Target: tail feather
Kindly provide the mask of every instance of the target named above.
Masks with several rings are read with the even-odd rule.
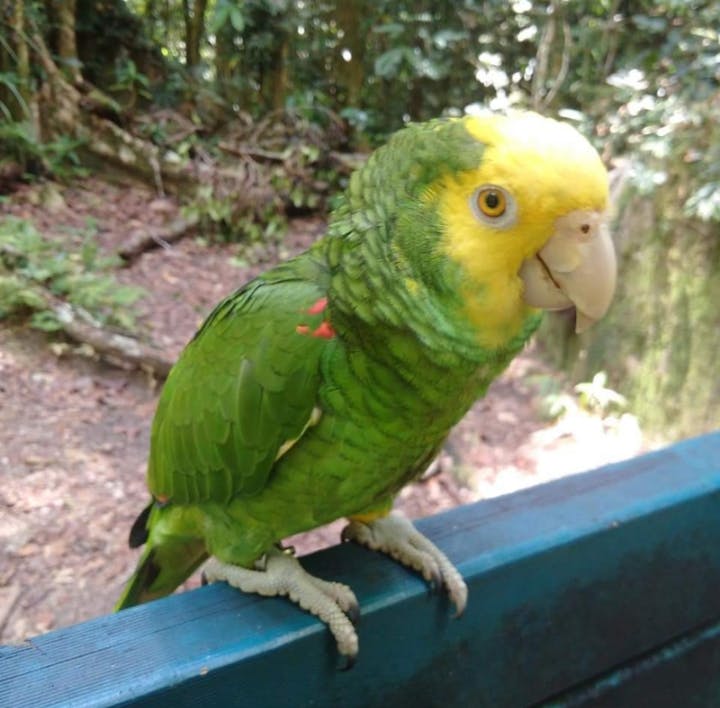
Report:
[[[149,534],[148,524],[151,511],[155,505],[155,501],[151,500],[149,504],[143,509],[134,522],[129,533],[128,544],[131,549],[137,548],[143,545],[148,540]]]
[[[183,539],[182,540],[165,542],[158,546],[148,546],[144,551],[135,571],[127,583],[114,609],[117,611],[171,594],[177,587],[193,573],[208,556],[204,541]]]
[[[193,573],[208,556],[205,544],[202,540],[185,534],[161,533],[159,538],[150,539],[150,529],[159,521],[163,507],[152,501],[138,516],[131,529],[129,537],[129,544],[132,549],[147,543],[135,571],[127,583],[115,607],[116,611],[168,595]]]

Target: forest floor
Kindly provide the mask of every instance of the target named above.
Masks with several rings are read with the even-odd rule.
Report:
[[[109,612],[139,554],[127,548],[127,531],[147,499],[144,480],[150,425],[161,385],[149,374],[110,366],[84,349],[16,324],[0,328],[0,643],[10,643]],[[542,416],[544,381],[560,378],[546,366],[532,346],[518,358],[453,431],[434,471],[402,492],[396,506],[412,519],[456,505],[501,494],[635,455],[645,447],[633,416],[603,419],[584,412],[568,395],[568,412],[555,423]],[[146,296],[134,306],[141,336],[175,357],[216,301],[274,262],[304,249],[324,231],[324,221],[311,218],[293,221],[282,243],[248,252],[237,245],[208,244],[192,235],[171,247],[148,251],[130,267],[118,270],[118,280],[145,288]],[[93,231],[104,252],[115,252],[131,231],[167,223],[178,215],[177,204],[134,186],[92,180],[83,180],[53,191],[50,206],[36,188],[23,188],[0,204],[0,217],[10,214],[31,220],[44,235],[72,244],[88,233],[88,219],[94,220]],[[340,521],[329,526],[291,539],[300,554],[338,542]],[[198,585],[197,576],[185,585]]]

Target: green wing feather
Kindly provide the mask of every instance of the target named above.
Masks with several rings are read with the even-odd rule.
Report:
[[[307,310],[324,295],[322,270],[309,267],[305,255],[257,279],[219,304],[181,356],[165,384],[153,425],[148,482],[155,499],[182,504],[195,504],[210,501],[224,503],[237,496],[257,494],[266,485],[281,446],[303,434],[317,401],[320,353],[329,340],[312,336],[312,331],[322,322],[323,312],[311,314]]]

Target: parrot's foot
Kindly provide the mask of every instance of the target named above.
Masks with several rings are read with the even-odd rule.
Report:
[[[359,606],[352,590],[344,584],[323,580],[307,573],[292,554],[273,547],[256,565],[256,570],[248,569],[211,558],[204,567],[204,575],[209,582],[224,581],[241,591],[268,596],[285,596],[327,624],[337,643],[339,653],[348,659],[346,668],[350,668],[354,662],[358,651],[358,638],[354,625],[359,620]]]
[[[375,550],[386,553],[399,562],[420,572],[426,580],[436,587],[444,586],[456,609],[456,617],[460,616],[466,607],[468,590],[463,578],[444,553],[416,529],[410,521],[396,515],[390,515],[368,522],[353,520],[343,529],[342,536],[343,541],[351,540]]]

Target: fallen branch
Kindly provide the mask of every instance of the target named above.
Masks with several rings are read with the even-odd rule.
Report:
[[[165,108],[153,111],[144,115],[134,116],[133,121],[142,130],[148,131],[152,125],[160,125],[165,133],[163,143],[168,146],[176,145],[193,134],[206,132],[207,128],[202,124],[197,124],[175,110]]]
[[[124,262],[124,266],[129,266],[141,255],[147,251],[157,247],[168,248],[170,244],[174,243],[182,239],[196,227],[199,220],[197,216],[188,219],[178,218],[166,226],[159,228],[140,229],[133,232],[125,243],[118,249],[117,254]]]
[[[250,157],[257,160],[272,162],[287,162],[289,155],[288,151],[273,151],[250,145],[234,145],[222,141],[218,146],[223,151],[237,157]],[[344,153],[336,151],[328,151],[327,156],[334,166],[346,173],[350,173],[362,166],[367,161],[368,153]],[[308,162],[310,165],[315,164],[320,160],[316,159]]]
[[[283,162],[287,160],[288,156],[288,152],[271,151],[263,149],[259,147],[243,145],[235,146],[225,142],[219,142],[218,147],[223,151],[236,157],[251,157],[256,159],[265,160],[273,162]]]
[[[88,345],[104,359],[112,364],[119,364],[124,368],[134,368],[151,371],[159,378],[166,378],[174,362],[156,347],[144,344],[133,337],[105,329],[89,314],[65,302],[46,292],[44,296],[50,309],[54,314],[66,335],[77,342]]]

